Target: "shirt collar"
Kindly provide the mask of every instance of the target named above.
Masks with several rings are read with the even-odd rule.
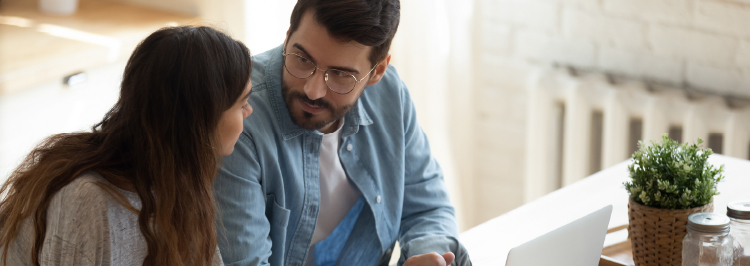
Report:
[[[270,98],[270,102],[274,111],[274,115],[281,129],[281,133],[284,140],[291,139],[310,131],[300,127],[293,122],[281,92],[281,83],[283,64],[282,66],[283,58],[282,54],[283,50],[283,45],[271,50],[272,56],[264,71],[266,74],[266,82],[269,87]],[[373,121],[368,114],[363,106],[362,99],[365,96],[364,91],[356,103],[346,115],[341,134],[342,137],[347,137],[358,132],[360,126],[365,126],[373,124]]]

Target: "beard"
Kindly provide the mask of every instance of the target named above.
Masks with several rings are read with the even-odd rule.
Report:
[[[349,104],[336,109],[332,104],[331,104],[321,98],[314,100],[309,99],[306,94],[291,90],[282,77],[282,96],[285,102],[292,120],[297,125],[307,130],[317,130],[344,117],[351,109],[354,103]],[[308,104],[320,107],[329,110],[329,115],[321,114],[315,115],[305,111],[298,107],[294,102],[294,100],[298,100]]]

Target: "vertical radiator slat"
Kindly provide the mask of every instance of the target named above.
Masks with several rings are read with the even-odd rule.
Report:
[[[602,169],[624,161],[632,155],[631,144],[638,140],[659,141],[663,133],[672,133],[671,137],[687,142],[694,142],[698,137],[709,142],[709,132],[722,134],[720,150],[726,155],[750,160],[750,106],[731,111],[722,98],[711,96],[700,96],[689,99],[683,90],[661,88],[650,90],[641,82],[615,83],[596,75],[572,76],[571,72],[558,69],[541,69],[529,78],[527,85],[528,90],[526,160],[524,184],[524,201],[528,202],[564,186],[571,184],[588,176],[593,169],[599,168],[591,163],[599,163]],[[593,132],[600,133],[592,128],[592,118],[594,110],[601,110],[601,158],[592,158],[600,151],[595,149],[599,140],[592,140]]]
[[[619,163],[628,158],[627,152],[628,146],[627,140],[628,138],[628,130],[629,116],[623,100],[626,92],[618,90],[611,90],[605,101],[604,110],[604,115],[602,167],[604,169]]]
[[[704,114],[705,108],[699,105],[692,105],[685,114],[684,121],[683,134],[683,138],[685,142],[695,142],[699,138],[704,141],[704,148],[707,147],[709,132],[706,122],[704,119]]]
[[[588,176],[589,166],[589,158],[588,154],[590,147],[590,137],[591,117],[592,110],[591,105],[586,96],[590,92],[589,87],[581,82],[574,82],[566,90],[565,100],[566,104],[563,150],[563,168],[562,183],[564,187]]]
[[[723,149],[726,155],[744,159],[750,159],[750,125],[750,111],[748,112],[733,112],[730,116],[727,124]]]
[[[534,75],[529,80],[527,114],[529,118],[527,125],[526,154],[526,161],[524,185],[524,202],[528,202],[544,195],[556,189],[554,184],[558,184],[557,177],[557,168],[553,166],[558,164],[559,157],[557,152],[554,152],[554,147],[558,147],[559,143],[557,139],[558,134],[550,134],[556,131],[555,125],[556,109],[557,104],[554,98],[554,94],[545,87],[547,83],[551,83],[554,87],[557,83],[550,80],[555,77],[549,73],[540,71]]]
[[[649,97],[646,109],[644,113],[643,122],[643,127],[642,140],[647,141],[656,141],[660,140],[663,133],[668,132],[669,126],[669,121],[666,115],[668,111],[663,108],[667,105],[667,101],[661,97],[653,95]]]

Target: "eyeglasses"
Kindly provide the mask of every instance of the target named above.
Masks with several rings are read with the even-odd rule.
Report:
[[[305,79],[310,77],[318,70],[324,71],[324,80],[328,88],[332,91],[338,94],[347,94],[354,90],[357,84],[370,74],[377,66],[377,64],[361,79],[357,79],[351,72],[335,69],[330,69],[324,70],[317,67],[312,61],[305,57],[296,53],[281,53],[284,57],[284,67],[291,76],[301,79]]]

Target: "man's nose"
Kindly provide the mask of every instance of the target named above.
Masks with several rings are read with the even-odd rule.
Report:
[[[325,76],[325,72],[318,69],[312,76],[307,79],[304,87],[304,91],[308,98],[312,100],[316,100],[322,98],[326,95],[328,88],[324,80]]]

